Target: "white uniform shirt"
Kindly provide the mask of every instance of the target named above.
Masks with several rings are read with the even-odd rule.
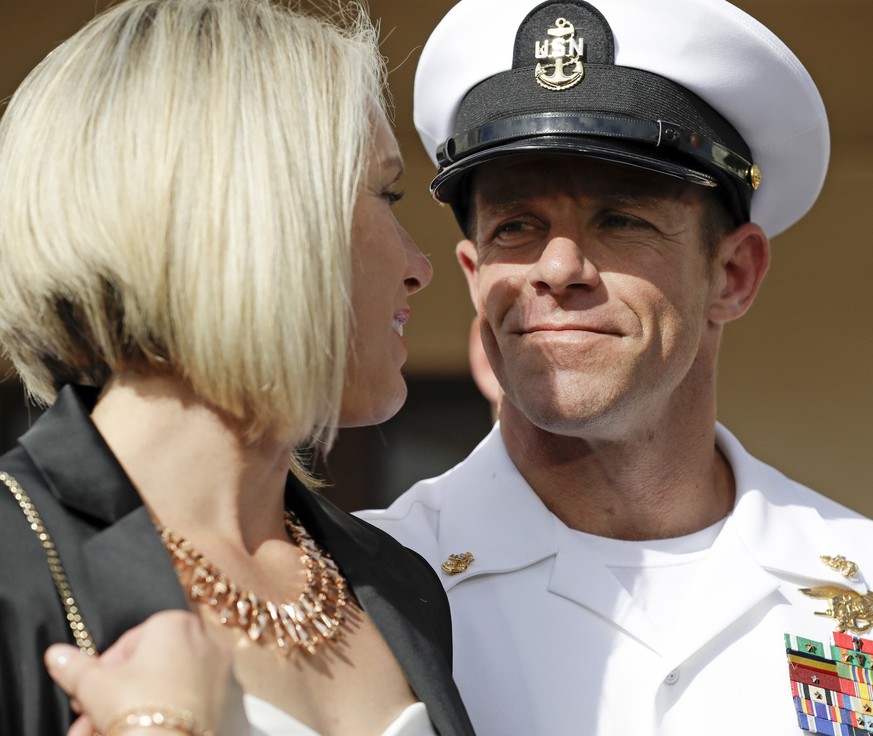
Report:
[[[749,455],[729,432],[718,426],[717,442],[733,469],[737,487],[736,503],[704,557],[695,561],[693,583],[677,593],[677,622],[669,636],[656,626],[583,535],[566,527],[546,508],[512,464],[497,426],[466,460],[442,476],[416,484],[387,510],[359,514],[423,555],[438,572],[448,593],[453,613],[455,677],[479,736],[537,735],[546,736],[678,736],[758,734],[769,736],[794,736],[800,733],[789,681],[784,635],[788,633],[828,643],[836,622],[814,614],[827,608],[827,601],[804,596],[798,588],[831,584],[867,593],[864,572],[873,580],[873,522],[793,481]],[[820,555],[843,555],[858,564],[861,573],[850,582],[821,563]],[[461,574],[447,575],[439,567],[450,555],[470,551],[476,560]]]

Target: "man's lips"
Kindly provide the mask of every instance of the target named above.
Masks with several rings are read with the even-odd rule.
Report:
[[[557,332],[567,332],[571,331],[610,335],[620,335],[618,331],[610,327],[584,324],[545,324],[524,327],[514,331],[517,334],[527,334]]]

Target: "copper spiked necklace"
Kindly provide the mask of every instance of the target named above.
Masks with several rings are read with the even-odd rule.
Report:
[[[307,580],[304,590],[295,601],[280,603],[262,599],[254,593],[235,584],[187,540],[163,526],[156,526],[162,541],[171,556],[175,570],[191,601],[202,603],[218,611],[222,625],[244,629],[252,641],[264,644],[274,642],[285,656],[298,649],[313,655],[320,644],[335,644],[341,639],[346,609],[353,610],[358,608],[345,580],[333,559],[318,546],[294,514],[286,511],[285,526],[290,539],[300,549]]]

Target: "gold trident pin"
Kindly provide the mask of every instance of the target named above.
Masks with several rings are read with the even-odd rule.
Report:
[[[836,621],[836,632],[848,632],[854,635],[864,634],[873,627],[873,592],[868,592],[862,595],[851,589],[829,585],[810,588],[800,588],[800,592],[808,596],[828,600],[828,605],[825,611],[816,611],[814,615],[830,617]],[[819,557],[823,564],[849,580],[858,576],[858,565],[841,555],[832,557],[827,555]]]
[[[441,569],[449,575],[459,574],[465,572],[475,559],[471,552],[467,552],[458,554],[451,554],[447,560],[441,565]]]

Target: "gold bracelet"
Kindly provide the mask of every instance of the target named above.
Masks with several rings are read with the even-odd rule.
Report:
[[[168,730],[172,730],[192,736],[215,736],[213,731],[200,726],[192,713],[188,710],[164,705],[150,705],[131,709],[120,714],[112,723],[106,732],[104,736],[117,736],[135,728],[145,728],[154,727]]]

